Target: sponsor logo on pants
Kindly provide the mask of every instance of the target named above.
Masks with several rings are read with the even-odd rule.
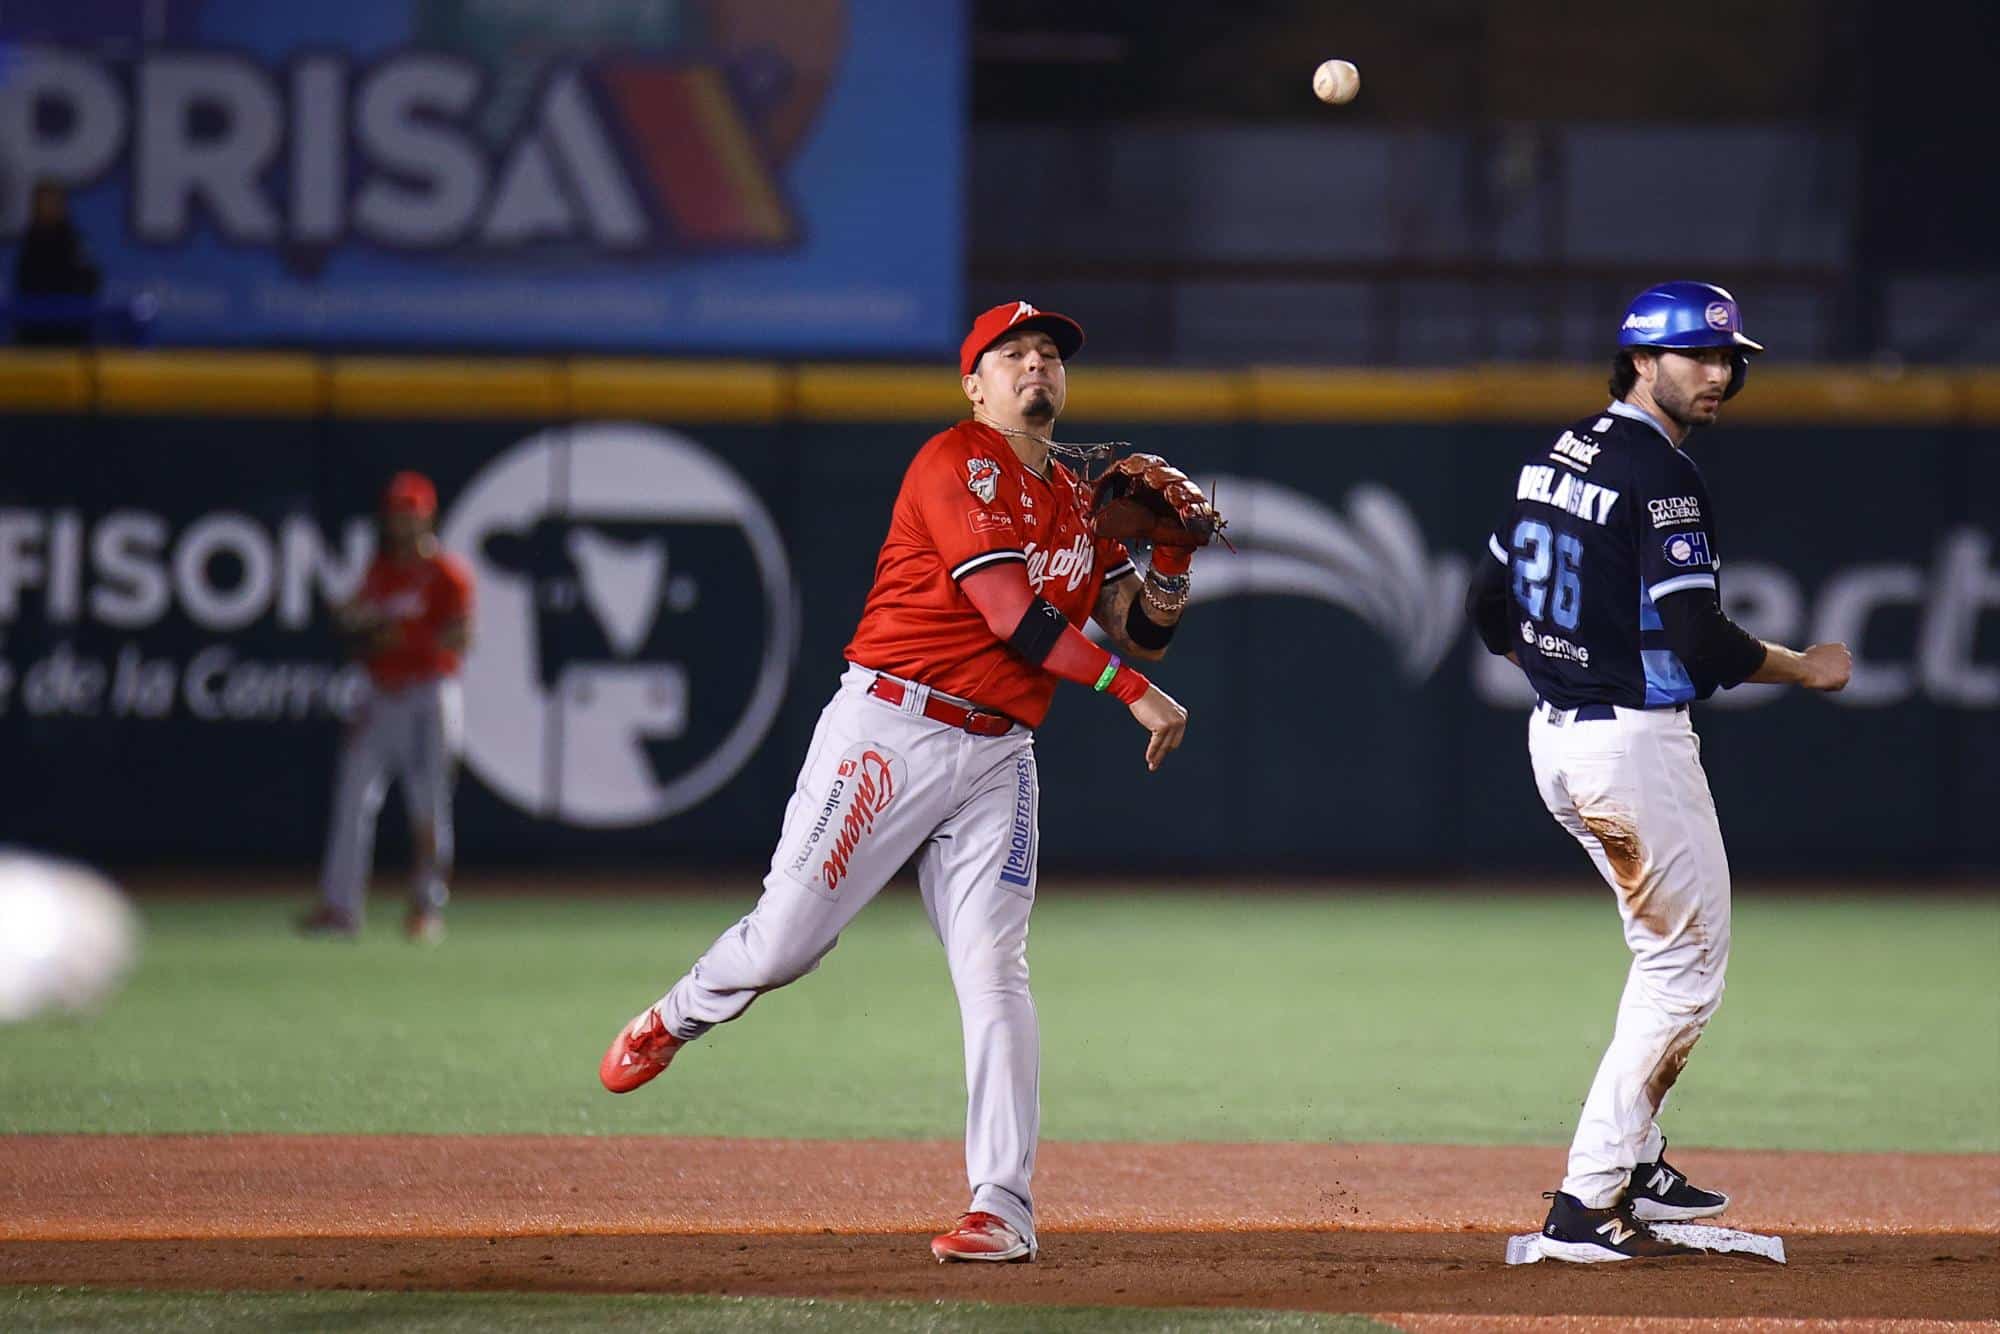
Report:
[[[1010,831],[1006,858],[999,876],[1002,882],[1024,888],[1030,886],[1035,868],[1034,772],[1032,758],[1025,754],[1017,758],[1017,781],[1015,806]]]
[[[859,854],[903,784],[906,769],[901,757],[879,743],[859,742],[849,748],[838,763],[834,778],[810,828],[785,870],[795,879],[835,898]]]

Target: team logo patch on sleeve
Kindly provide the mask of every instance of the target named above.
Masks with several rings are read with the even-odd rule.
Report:
[[[1683,567],[1710,564],[1709,543],[1704,531],[1672,534],[1664,543],[1664,551],[1667,561],[1674,566]]]
[[[1000,468],[994,461],[984,458],[975,458],[967,461],[968,489],[984,504],[990,504],[995,497]]]

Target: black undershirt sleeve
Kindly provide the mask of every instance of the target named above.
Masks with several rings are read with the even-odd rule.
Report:
[[[1728,619],[1720,607],[1716,592],[1711,589],[1689,589],[1667,595],[1656,602],[1664,634],[1670,647],[1697,683],[1733,687],[1755,673],[1764,663],[1768,651],[1762,642]]]
[[[1164,650],[1172,639],[1177,628],[1178,622],[1162,625],[1155,622],[1143,612],[1143,595],[1133,597],[1130,603],[1125,624],[1125,633],[1134,645],[1152,651]]]
[[[1490,653],[1504,656],[1512,647],[1508,593],[1509,568],[1483,553],[1477,560],[1477,569],[1468,588],[1465,605],[1466,614]]]

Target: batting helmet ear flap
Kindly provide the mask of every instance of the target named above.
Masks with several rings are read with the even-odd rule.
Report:
[[[1745,352],[1740,350],[1735,352],[1731,360],[1732,370],[1730,382],[1723,392],[1724,401],[1731,399],[1742,389],[1746,380],[1749,367],[1749,355]]]

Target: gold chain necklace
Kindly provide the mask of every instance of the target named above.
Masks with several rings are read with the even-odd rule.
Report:
[[[1091,442],[1082,444],[1059,442],[1048,436],[998,423],[975,408],[973,412],[974,419],[1002,435],[1027,440],[1042,446],[1052,453],[1073,464],[1084,481],[1092,480],[1087,470],[1096,464],[1109,461],[1116,449],[1131,449],[1130,441]]]

